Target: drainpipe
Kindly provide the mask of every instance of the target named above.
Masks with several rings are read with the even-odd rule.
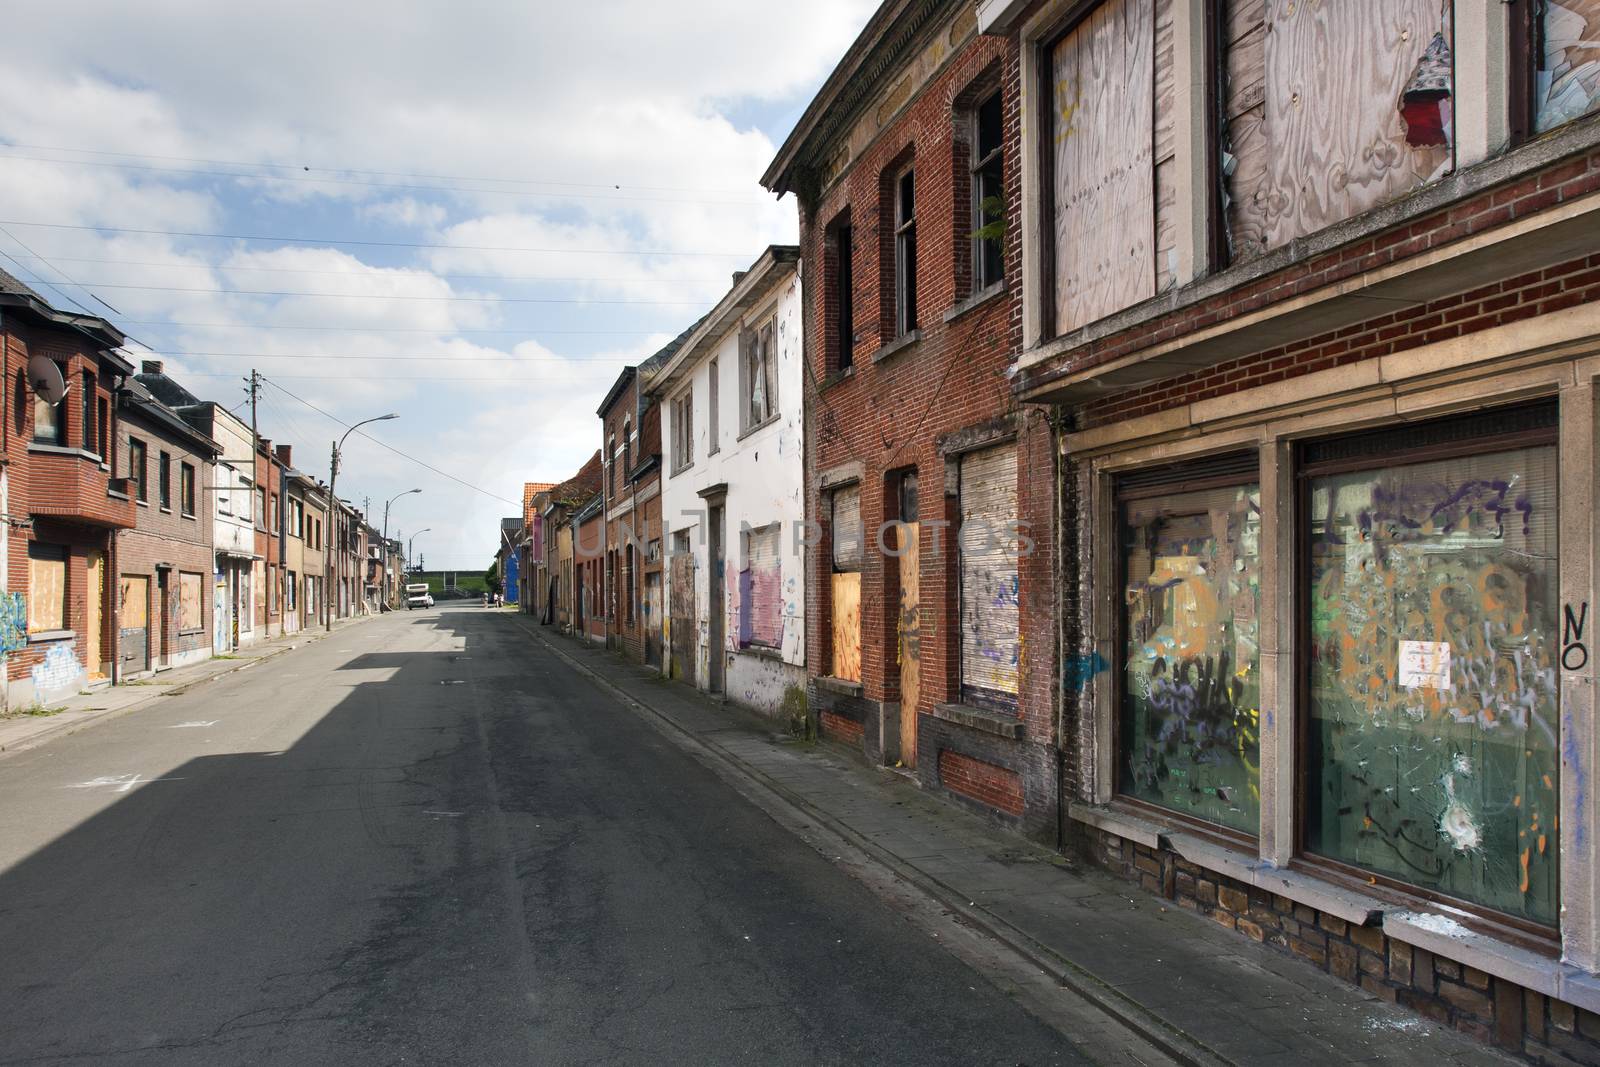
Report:
[[[1050,441],[1055,498],[1055,542],[1056,556],[1052,568],[1052,597],[1055,603],[1058,676],[1057,686],[1056,745],[1057,778],[1056,793],[1057,851],[1064,851],[1067,843],[1066,808],[1063,797],[1066,762],[1064,725],[1067,695],[1066,674],[1059,666],[1067,661],[1069,644],[1067,638],[1069,621],[1064,610],[1063,582],[1069,542],[1067,523],[1069,515],[1065,497],[1065,480],[1066,464],[1061,447],[1063,437],[1062,412],[1060,406],[1054,406],[1047,418],[1051,430]]]

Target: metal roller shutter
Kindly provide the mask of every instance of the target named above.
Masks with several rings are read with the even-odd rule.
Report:
[[[742,636],[744,643],[780,648],[782,641],[782,607],[779,550],[780,524],[774,524],[748,533],[743,588]]]
[[[1021,653],[1017,541],[1014,525],[1018,518],[1016,453],[1014,446],[1008,445],[966,455],[960,462],[961,681],[963,698],[998,697],[1008,702],[1018,694]]]
[[[860,509],[860,485],[852,485],[834,491],[832,495],[832,540],[834,569],[838,571],[860,571],[864,555]]]

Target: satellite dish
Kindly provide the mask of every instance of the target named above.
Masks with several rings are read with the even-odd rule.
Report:
[[[42,355],[35,355],[29,359],[27,370],[28,381],[31,388],[38,397],[53,405],[58,403],[66,396],[68,387],[59,367],[52,359]]]

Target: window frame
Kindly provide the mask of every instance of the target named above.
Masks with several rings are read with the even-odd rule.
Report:
[[[718,427],[719,415],[719,358],[713,355],[708,363],[708,456],[717,454],[720,450]]]
[[[893,341],[908,337],[918,329],[917,285],[916,184],[916,166],[914,160],[896,172],[893,179],[892,202],[893,270],[894,294]]]
[[[134,497],[139,503],[148,505],[148,444],[144,440],[130,435],[128,439],[129,455],[129,480],[134,488]]]
[[[984,179],[993,167],[998,188],[997,195],[1003,200],[1005,196],[1005,118],[1003,88],[996,87],[984,94],[970,109],[968,117],[970,140],[967,170],[970,209],[968,237],[970,272],[970,295],[976,295],[1004,280],[1005,270],[1002,239],[998,237],[979,237],[976,232],[990,222],[982,205],[985,198]],[[998,127],[993,148],[980,156],[984,109],[992,103],[996,106]],[[993,247],[995,258],[995,276],[989,278],[987,249]],[[997,218],[1003,222],[1007,216],[1003,211]]]
[[[59,543],[30,540],[27,545],[27,556],[29,567],[29,587],[27,633],[31,635],[56,633],[70,630],[71,578],[71,565],[72,555],[69,545]],[[52,625],[34,626],[34,611],[38,603],[37,588],[39,584],[34,577],[34,562],[58,564],[61,569],[59,610],[52,613]]]
[[[694,462],[693,453],[693,391],[692,384],[672,400],[671,416],[673,445],[673,474],[678,474],[692,467]]]
[[[849,372],[854,366],[855,331],[854,322],[854,230],[850,209],[846,207],[840,211],[828,228],[827,239],[833,259],[833,270],[827,290],[833,303],[831,310],[835,316],[831,351],[826,363],[826,371],[831,374]]]
[[[81,399],[82,426],[80,432],[83,450],[98,457],[102,455],[103,439],[99,436],[96,415],[98,397],[96,388],[97,376],[93,371],[85,370],[82,374],[83,395]]]
[[[33,426],[30,440],[34,443],[58,447],[64,447],[67,443],[66,411],[61,408],[60,403],[51,404],[35,393],[33,397]],[[40,427],[47,424],[50,428],[49,436],[41,436]],[[50,413],[48,420],[43,420],[39,417],[44,410]]]
[[[1294,442],[1292,465],[1293,495],[1292,564],[1287,569],[1292,582],[1291,609],[1294,632],[1292,731],[1294,736],[1292,841],[1294,862],[1325,879],[1369,892],[1374,887],[1457,910],[1528,947],[1543,948],[1560,939],[1560,922],[1551,926],[1311,851],[1307,848],[1309,808],[1307,791],[1313,786],[1308,737],[1311,723],[1311,608],[1305,593],[1311,580],[1311,493],[1316,477],[1412,465],[1534,447],[1559,447],[1560,415],[1554,425],[1480,435],[1453,442],[1401,446],[1386,454],[1309,462],[1303,457],[1308,446],[1379,431],[1403,434],[1451,419],[1451,415],[1412,423],[1393,422],[1372,429],[1321,434]],[[1483,410],[1492,413],[1514,411],[1540,402],[1529,405],[1497,405]]]
[[[180,507],[182,516],[188,518],[197,518],[197,488],[196,484],[197,470],[196,466],[186,462],[180,462]]]
[[[779,417],[778,398],[778,377],[775,352],[777,340],[776,313],[774,309],[759,316],[757,326],[741,331],[739,340],[740,356],[739,365],[741,438],[771,423]],[[763,385],[762,399],[765,411],[758,419],[754,410],[754,386],[759,371]]]
[[[1128,618],[1123,599],[1128,583],[1127,557],[1121,546],[1124,503],[1199,491],[1256,485],[1259,492],[1263,482],[1259,461],[1248,471],[1206,474],[1204,467],[1243,453],[1233,451],[1184,461],[1172,467],[1172,479],[1128,489],[1114,484],[1110,497],[1114,535],[1114,589],[1118,591],[1113,620],[1114,657],[1109,669],[1112,715],[1110,723],[1111,793],[1114,804],[1180,824],[1212,838],[1255,854],[1259,851],[1262,812],[1258,811],[1256,833],[1249,833],[1140,798],[1124,790],[1123,759],[1123,718],[1127,694],[1126,661],[1129,637]],[[1264,560],[1261,566],[1278,565]]]
[[[172,454],[165,450],[160,450],[158,457],[158,506],[164,512],[170,513],[172,501],[172,486],[171,482],[172,464]]]

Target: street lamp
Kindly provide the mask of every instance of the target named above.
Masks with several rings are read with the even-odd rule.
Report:
[[[385,503],[383,531],[384,570],[386,581],[385,585],[389,584],[389,577],[387,567],[387,530],[390,508],[392,504],[403,496],[413,494],[419,494],[423,491],[418,487],[398,494]]]
[[[328,511],[330,535],[336,530],[335,512],[337,507],[336,484],[340,453],[344,443],[355,430],[364,425],[379,421],[393,420],[399,417],[395,412],[367,419],[350,426],[342,437],[333,446],[331,456]],[[337,576],[332,574],[333,570],[332,556],[333,536],[324,536],[324,577],[325,582],[322,599],[323,612],[325,621],[325,632],[331,632],[332,613],[328,591],[331,576],[332,584],[336,585]]]
[[[407,556],[407,568],[409,573],[414,557],[413,552],[415,538],[423,533],[430,532],[432,528],[425,528],[413,533],[408,541]]]

